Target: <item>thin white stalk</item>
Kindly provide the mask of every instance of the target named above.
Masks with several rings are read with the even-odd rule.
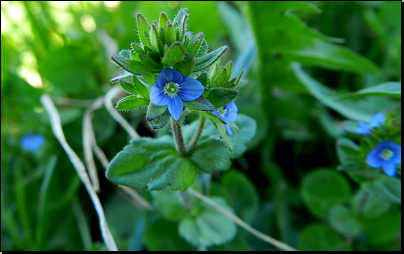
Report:
[[[86,171],[85,167],[83,163],[77,155],[71,148],[66,141],[65,137],[63,133],[62,127],[59,114],[52,101],[48,94],[44,94],[40,96],[40,100],[44,108],[47,112],[50,118],[52,130],[55,136],[62,146],[69,158],[81,180],[85,186],[88,192],[93,203],[99,218],[100,223],[100,227],[103,239],[109,251],[110,250],[117,250],[117,248],[108,226],[103,210],[102,206],[98,197],[91,183]]]
[[[99,183],[98,174],[93,156],[92,149],[92,145],[95,141],[95,136],[94,131],[92,125],[91,118],[93,111],[102,107],[104,100],[103,96],[93,102],[85,111],[83,117],[83,149],[85,162],[88,170],[91,181],[96,192],[99,192],[100,188]]]
[[[154,210],[153,206],[141,196],[140,195],[140,194],[133,190],[128,187],[124,186],[119,186],[121,190],[128,194],[134,201],[134,204],[138,207],[143,207],[151,211]]]
[[[118,95],[122,91],[123,91],[121,87],[119,85],[115,85],[106,93],[105,97],[105,101],[104,103],[106,108],[114,119],[122,126],[131,137],[133,139],[141,137],[138,134],[132,127],[115,109],[112,102],[113,98]]]
[[[273,238],[258,231],[253,228],[241,220],[240,218],[224,209],[218,205],[213,201],[207,197],[194,190],[190,188],[186,191],[190,194],[198,198],[211,205],[215,208],[220,212],[232,220],[237,224],[242,227],[255,236],[269,243],[282,250],[289,251],[297,251],[297,250],[290,246]]]

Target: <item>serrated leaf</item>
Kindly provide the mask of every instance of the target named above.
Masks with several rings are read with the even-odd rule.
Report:
[[[196,56],[199,57],[201,57],[207,54],[209,50],[209,47],[207,42],[205,38],[203,40],[202,38],[202,43]]]
[[[237,91],[233,89],[227,88],[217,87],[219,88],[211,88],[207,98],[213,105],[215,108],[219,108],[224,106],[235,99],[238,95]]]
[[[138,59],[146,66],[153,69],[158,70],[162,69],[160,64],[159,64],[149,57],[145,55],[141,54],[137,54]]]
[[[121,50],[118,54],[123,57],[130,59],[131,59],[131,51],[129,50]]]
[[[183,8],[178,12],[173,21],[173,24],[177,24],[176,25],[178,28],[178,35],[177,37],[179,41],[182,41],[184,35],[186,31],[186,21],[188,17],[188,12],[187,14],[188,9],[187,8]]]
[[[162,44],[163,46],[165,43],[165,34],[166,32],[164,28],[161,27],[159,28],[158,29],[159,40]],[[160,50],[160,52],[164,51],[164,48],[161,49],[161,47]],[[160,47],[160,45],[158,46]]]
[[[110,82],[114,82],[121,79],[125,79],[131,77],[133,74],[129,72],[125,71],[124,70],[124,74],[120,75],[117,76],[111,79]]]
[[[195,180],[197,175],[197,168],[186,158],[180,157],[174,146],[174,142],[170,136],[165,136],[159,139],[144,138],[144,137],[132,140],[129,145],[125,146],[123,150],[117,154],[111,162],[106,172],[106,177],[112,182],[139,190],[161,190],[169,186],[173,190],[185,190],[190,187]]]
[[[137,89],[142,97],[146,99],[147,100],[151,100],[149,99],[150,87],[146,87],[141,81],[140,83],[139,79],[134,75],[133,74],[132,81],[134,85]]]
[[[190,39],[189,44],[186,51],[191,54],[195,56],[196,56],[202,43],[202,41],[205,35],[201,32],[200,32]]]
[[[138,61],[140,61],[141,62],[138,56],[137,57],[137,53],[133,50],[130,52],[131,59]]]
[[[142,73],[142,76],[149,85],[152,86],[157,82],[158,74],[146,72]]]
[[[229,61],[226,65],[225,67],[227,71],[227,78],[225,82],[226,83],[228,83],[231,77],[232,73],[232,69],[233,65],[232,61]]]
[[[194,58],[192,55],[188,55],[185,59],[175,64],[174,63],[173,69],[177,70],[178,71],[183,75],[181,76],[190,76],[192,72],[194,65]]]
[[[177,42],[176,42],[172,44],[171,45],[170,47],[164,56],[162,63],[171,65],[181,61],[184,59],[185,53],[181,43]]]
[[[169,121],[171,116],[168,110],[165,110],[163,114],[155,119],[148,121],[148,123],[152,129],[160,129],[164,127],[168,122]]]
[[[143,46],[138,45],[140,44],[135,43],[131,43],[131,46],[135,52],[139,54],[143,54],[145,53],[142,47]]]
[[[116,54],[113,54],[109,57],[121,67],[125,70],[134,74],[136,74],[138,75],[146,71],[151,71],[149,67],[144,66],[142,63],[137,61],[126,58]],[[154,67],[152,70],[153,71],[155,71]]]
[[[145,106],[149,104],[149,101],[142,98],[140,98],[134,95],[132,95],[124,98],[117,102],[116,110],[121,110],[126,111],[135,109],[140,107]]]
[[[167,106],[157,106],[152,103],[150,103],[148,109],[146,117],[146,120],[149,121],[153,120],[159,117],[167,110]]]
[[[229,48],[226,45],[208,54],[200,57],[196,57],[195,60],[195,66],[193,72],[200,71],[207,68],[208,67],[218,60],[221,55]]]
[[[165,42],[166,45],[172,45],[176,40],[174,26],[171,24],[169,24],[166,29]]]
[[[122,88],[127,92],[133,95],[140,95],[140,94],[137,88],[132,84],[126,82],[122,80],[119,80],[119,82]]]
[[[201,137],[196,146],[191,152],[190,155],[191,160],[197,164],[198,168],[206,173],[211,173],[215,171],[220,171],[228,169],[231,164],[231,159],[237,158],[239,156],[246,150],[245,144],[250,141],[255,134],[256,130],[256,125],[255,120],[245,115],[239,114],[236,123],[240,129],[240,133],[235,133],[230,137],[234,145],[233,153],[229,151],[224,142],[219,139],[219,135],[214,125],[211,121],[207,121],[203,130]],[[188,126],[183,127],[185,140],[190,140],[193,134],[193,131],[197,123],[196,122]],[[200,112],[206,116],[212,115],[210,112]],[[222,122],[218,117],[216,121]],[[209,157],[209,161],[205,159]]]
[[[202,96],[200,96],[200,97],[192,101],[183,101],[183,105],[190,108],[198,110],[207,111],[213,111],[214,109],[213,105],[205,98]]]
[[[149,36],[149,25],[144,17],[139,13],[136,16],[138,33],[139,37],[140,40],[143,45],[150,47],[150,43],[147,37]]]
[[[201,205],[203,210],[195,214],[185,217],[179,224],[178,231],[179,235],[195,246],[203,246],[208,247],[212,245],[219,245],[231,240],[235,237],[237,230],[235,223],[216,209],[210,205],[202,202]],[[228,206],[223,198],[219,197],[211,197],[210,199],[223,208],[232,213],[234,213],[231,207]]]
[[[211,84],[215,87],[220,87],[224,86],[227,82],[227,69],[224,67],[220,67],[218,73]]]
[[[217,130],[220,137],[223,141],[227,147],[230,152],[233,152],[234,146],[231,136],[228,133],[225,127],[225,125],[219,122],[213,122],[214,125]],[[231,123],[226,123],[229,124]]]

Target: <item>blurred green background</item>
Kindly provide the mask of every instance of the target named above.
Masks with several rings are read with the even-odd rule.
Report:
[[[300,188],[308,173],[314,170],[334,171],[339,162],[336,154],[335,139],[344,135],[341,122],[346,119],[368,121],[372,115],[383,110],[401,108],[401,100],[378,96],[355,99],[342,99],[330,104],[329,97],[391,81],[401,81],[401,2],[216,2],[175,1],[133,2],[5,2],[1,2],[1,250],[106,250],[100,234],[98,218],[91,201],[65,153],[51,131],[48,117],[39,100],[41,93],[48,93],[56,105],[61,117],[64,133],[69,144],[82,159],[82,119],[85,109],[97,98],[105,94],[112,86],[110,79],[122,73],[108,57],[124,49],[130,49],[130,42],[138,42],[135,13],[140,13],[150,22],[158,19],[158,14],[164,10],[171,20],[181,8],[188,7],[189,29],[194,33],[203,32],[211,50],[227,44],[231,47],[220,62],[234,61],[234,74],[245,68],[248,84],[236,100],[240,112],[255,118],[258,127],[256,135],[248,145],[247,153],[235,160],[231,172],[213,174],[211,194],[223,196],[230,202],[234,183],[252,191],[239,198],[248,202],[233,205],[238,216],[257,229],[298,249],[339,250],[399,250],[401,246],[401,205],[393,204],[387,214],[360,222],[369,225],[353,236],[333,227],[327,220],[312,214],[303,202]],[[158,212],[149,212],[134,206],[128,197],[105,179],[103,167],[96,159],[101,188],[98,194],[119,250],[186,250],[192,248],[178,235],[175,223],[162,219]],[[103,107],[95,112],[92,120],[97,142],[110,161],[127,143],[130,138]],[[234,241],[210,249],[235,250],[275,250],[272,246],[255,238],[240,228]],[[155,136],[145,122],[143,109],[122,114],[142,136]],[[21,142],[26,134],[41,134],[45,139],[38,149],[29,150],[22,147]],[[348,185],[346,204],[359,184],[344,178],[343,186]],[[146,199],[151,200],[149,193],[141,193]],[[337,183],[332,191],[339,192]],[[244,218],[241,211],[248,211]]]

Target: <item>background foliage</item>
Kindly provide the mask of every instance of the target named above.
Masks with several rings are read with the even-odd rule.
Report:
[[[221,65],[232,59],[235,73],[245,70],[244,78],[249,81],[236,100],[240,112],[254,118],[257,123],[257,134],[247,145],[247,152],[234,161],[231,170],[213,174],[210,195],[228,206],[236,215],[256,229],[300,250],[401,250],[401,167],[397,178],[380,178],[373,187],[336,169],[348,147],[354,146],[346,137],[358,141],[359,137],[345,132],[342,127],[345,119],[368,122],[374,113],[390,111],[397,115],[401,113],[401,73],[401,2],[184,2],[170,1],[164,2],[1,2],[1,250],[105,250],[94,207],[65,153],[51,132],[48,116],[38,100],[42,93],[49,93],[58,107],[67,141],[82,158],[82,118],[84,111],[96,98],[105,94],[111,86],[110,78],[122,73],[109,59],[109,55],[130,47],[130,42],[137,42],[135,14],[139,12],[149,21],[156,20],[162,10],[172,19],[181,7],[188,7],[190,30],[203,33],[212,50],[226,44],[231,48],[222,56]],[[98,194],[103,205],[110,228],[119,250],[193,250],[183,232],[187,225],[178,225],[177,217],[183,210],[166,210],[162,200],[148,192],[140,193],[158,209],[151,212],[135,206],[125,194],[105,179],[103,167],[97,162],[101,190]],[[92,120],[97,142],[110,160],[127,144],[130,138],[103,107],[95,112]],[[212,250],[275,250],[239,227],[233,240],[207,249]],[[144,118],[145,112],[141,109],[123,114],[142,137],[159,135],[149,129]],[[21,147],[21,141],[27,133],[41,134],[46,141],[34,152]],[[366,193],[370,193],[369,202],[363,207],[361,200]],[[214,210],[209,210],[202,216],[221,216]],[[392,90],[376,86],[391,81]],[[401,145],[401,129],[395,139]],[[388,194],[380,196],[370,187]],[[221,234],[224,239],[234,231]]]

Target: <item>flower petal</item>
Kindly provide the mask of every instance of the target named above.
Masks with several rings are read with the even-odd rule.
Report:
[[[218,110],[219,109],[216,109],[211,113],[217,116],[224,121],[226,121],[220,114]]]
[[[230,124],[230,122],[226,121],[227,125],[226,123],[225,127],[229,135],[232,136],[232,132]]]
[[[368,134],[372,131],[370,131],[370,126],[367,124],[363,122],[359,122],[359,126],[361,126],[355,129],[355,133],[360,134]]]
[[[391,158],[391,161],[396,164],[400,164],[401,166],[401,145],[394,144],[394,148],[393,146],[392,149],[391,149],[394,154],[393,158]]]
[[[376,114],[371,118],[370,123],[370,127],[378,127],[384,124],[385,122],[385,115],[381,113],[377,113],[379,114]]]
[[[192,101],[196,99],[202,95],[204,91],[204,86],[197,80],[193,79],[189,77],[184,77],[182,83],[179,84],[180,88],[178,94],[182,100],[187,101]]]
[[[154,105],[159,106],[166,106],[169,102],[169,97],[168,95],[164,93],[164,87],[159,87],[157,83],[155,83],[152,87],[149,94],[150,98],[150,100]]]
[[[176,95],[172,97],[169,97],[169,102],[167,105],[168,110],[173,119],[177,121],[179,120],[182,114],[183,110],[183,103],[179,96],[177,95]]]
[[[234,122],[237,120],[238,112],[238,108],[234,102],[232,101],[224,106],[224,109],[227,109],[225,114],[224,117],[227,121]]]
[[[393,177],[396,175],[397,169],[396,165],[394,163],[390,162],[383,165],[383,167],[384,172],[388,175],[388,176]]]
[[[173,69],[168,68],[164,68],[159,74],[157,80],[157,85],[160,87],[164,87],[164,85],[170,82],[179,83],[183,82],[183,77],[180,72],[177,71]]]
[[[377,147],[369,153],[366,159],[367,164],[372,167],[375,168],[379,168],[386,163],[385,162],[380,156],[380,153],[382,149],[379,148],[379,146]]]

